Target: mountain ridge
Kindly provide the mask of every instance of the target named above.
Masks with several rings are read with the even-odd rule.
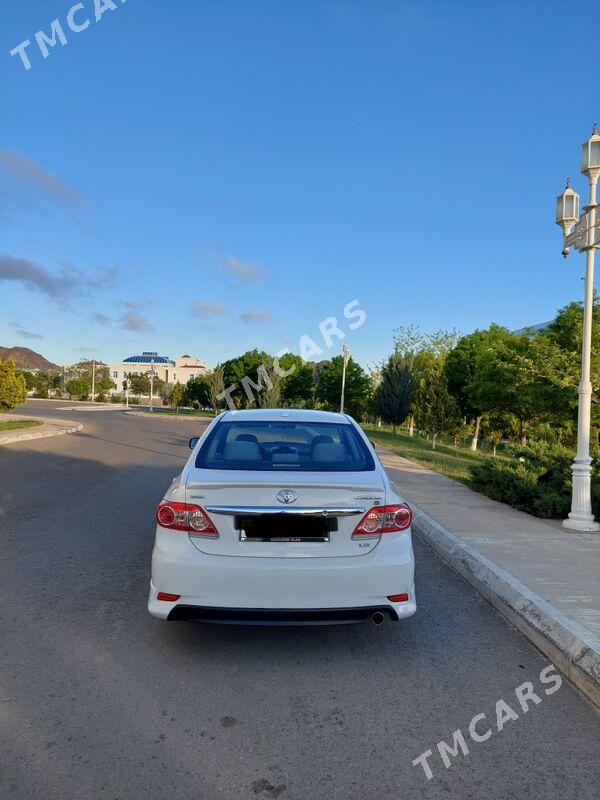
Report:
[[[10,358],[14,361],[17,369],[28,370],[36,369],[47,370],[58,370],[60,367],[47,359],[41,354],[26,347],[4,347],[0,346],[0,359],[4,361]]]

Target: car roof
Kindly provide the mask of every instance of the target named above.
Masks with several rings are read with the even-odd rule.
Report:
[[[263,421],[280,421],[314,423],[351,424],[350,418],[343,414],[318,410],[286,408],[282,409],[246,409],[226,412],[221,420],[230,422],[239,421],[246,421],[250,422]]]

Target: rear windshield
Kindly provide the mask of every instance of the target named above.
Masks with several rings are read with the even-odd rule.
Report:
[[[363,439],[351,424],[295,422],[231,422],[223,421],[217,425],[199,450],[196,460],[196,467],[207,469],[253,470],[260,471],[370,471],[375,469],[374,461]]]

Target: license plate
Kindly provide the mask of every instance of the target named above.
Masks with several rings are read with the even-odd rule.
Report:
[[[280,536],[260,536],[252,535],[248,536],[244,530],[241,530],[239,538],[240,542],[271,542],[292,543],[315,542],[329,542],[330,540],[329,535],[310,537],[312,536],[302,537]]]

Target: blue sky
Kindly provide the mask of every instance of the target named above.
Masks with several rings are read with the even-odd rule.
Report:
[[[211,365],[254,346],[274,352],[286,346],[296,352],[302,333],[323,344],[318,325],[326,317],[337,316],[355,357],[366,366],[387,355],[395,327],[408,324],[467,332],[494,322],[516,328],[550,319],[558,307],[581,296],[582,256],[562,260],[560,231],[553,223],[554,199],[569,173],[581,194],[587,190],[579,170],[580,145],[600,115],[600,90],[586,88],[598,74],[599,51],[585,43],[583,27],[599,29],[600,7],[588,2],[404,2],[400,0],[176,0],[117,0],[95,20],[95,4],[109,6],[112,0],[83,0],[74,20],[87,29],[72,33],[65,20],[74,0],[4,0],[0,26],[1,315],[0,344],[29,346],[61,364],[91,355],[112,362],[140,350],[157,350],[173,356],[189,351]],[[59,18],[68,43],[51,48],[44,60],[34,37]],[[343,307],[356,297],[368,316],[364,326],[351,332],[343,322]],[[27,38],[31,70],[8,52]]]

